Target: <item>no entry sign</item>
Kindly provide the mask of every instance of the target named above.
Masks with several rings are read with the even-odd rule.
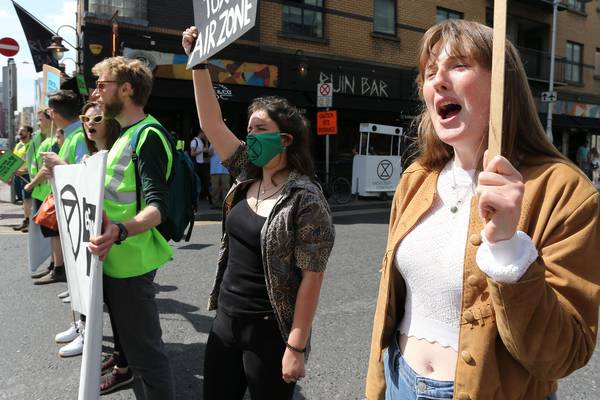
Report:
[[[332,107],[333,87],[332,83],[319,83],[317,86],[317,108],[327,108]]]
[[[7,37],[0,39],[0,54],[1,54],[7,57],[11,57],[17,54],[19,50],[19,46],[16,40],[13,39],[8,37]]]

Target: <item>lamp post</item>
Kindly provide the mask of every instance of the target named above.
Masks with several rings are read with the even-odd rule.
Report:
[[[50,51],[55,60],[58,62],[64,57],[64,53],[70,50],[63,45],[63,41],[71,47],[76,50],[76,59],[75,63],[76,67],[76,72],[81,72],[80,41],[79,34],[76,28],[70,25],[61,25],[56,31],[58,36],[53,36],[50,46],[47,47],[47,50]],[[65,27],[75,30],[76,45],[74,46],[62,37],[58,35],[60,30]]]
[[[556,30],[556,23],[557,19],[558,7],[560,0],[553,0],[553,9],[551,41],[550,71],[549,82],[549,92],[552,93],[554,89],[554,76],[555,64]],[[553,106],[554,102],[552,101],[548,103],[548,108],[546,126],[546,135],[548,139],[552,144],[553,140],[552,123]]]

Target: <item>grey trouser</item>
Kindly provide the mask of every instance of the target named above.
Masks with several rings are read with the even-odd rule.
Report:
[[[156,291],[153,283],[156,271],[152,271],[140,276],[121,279],[103,276],[104,292],[104,300],[110,308],[112,316],[111,321],[116,324],[122,351],[126,356],[130,368],[141,377],[147,400],[175,400],[175,391],[171,367],[163,343],[158,311],[155,300]]]

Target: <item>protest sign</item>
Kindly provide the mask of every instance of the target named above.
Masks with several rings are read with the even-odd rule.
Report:
[[[258,0],[193,0],[195,26],[198,28],[198,36],[188,60],[187,67],[188,69],[206,60],[236,40],[253,27],[255,23],[258,4]]]
[[[42,91],[39,105],[41,109],[48,107],[48,96],[56,91],[60,90],[61,78],[61,71],[58,69],[48,65],[44,64],[43,66],[43,70]]]
[[[0,180],[7,182],[11,179],[14,174],[22,165],[24,161],[9,150],[0,156]]]
[[[51,247],[50,238],[45,238],[42,233],[39,225],[34,222],[33,218],[37,213],[39,207],[35,201],[32,205],[31,215],[29,219],[28,236],[28,254],[29,270],[31,274],[35,273],[38,269],[51,255]]]
[[[107,152],[101,151],[79,164],[55,166],[52,187],[56,202],[56,207],[61,243],[73,310],[81,313],[87,316],[84,343],[83,357],[80,376],[79,400],[99,399],[102,332],[102,266],[97,256],[92,255],[87,247],[90,238],[101,234],[102,209]]]

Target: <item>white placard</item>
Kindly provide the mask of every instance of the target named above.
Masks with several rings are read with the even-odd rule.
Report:
[[[61,243],[73,310],[86,315],[86,322],[83,357],[80,375],[79,400],[99,399],[102,334],[102,305],[103,301],[102,290],[102,265],[97,256],[92,255],[87,248],[90,237],[100,236],[102,225],[102,210],[107,152],[102,150],[78,165],[55,166],[52,187],[55,199]]]
[[[187,65],[188,69],[206,60],[236,40],[256,25],[255,24],[258,5],[258,0],[193,0],[195,26],[198,28],[198,36],[193,49],[189,57]]]

